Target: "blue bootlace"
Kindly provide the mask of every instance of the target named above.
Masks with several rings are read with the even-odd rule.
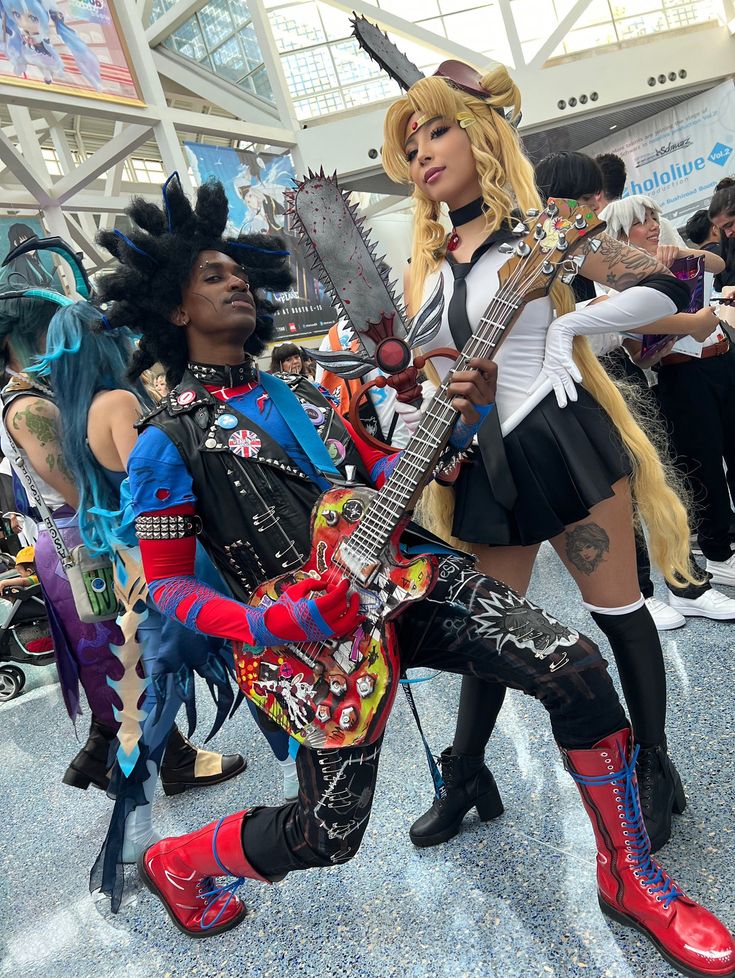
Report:
[[[638,792],[634,782],[635,768],[639,750],[637,745],[629,761],[623,761],[623,766],[619,771],[599,776],[586,776],[570,771],[572,777],[577,784],[588,786],[625,785],[624,802],[625,819],[622,823],[627,830],[623,833],[627,838],[626,846],[629,851],[627,858],[633,868],[633,874],[666,909],[683,894],[676,884],[651,857],[649,840],[639,803]],[[616,795],[620,793],[616,787]]]
[[[212,888],[200,894],[203,899],[208,899],[201,918],[201,929],[206,930],[216,925],[220,919],[239,889],[245,881],[245,877],[236,877],[228,884],[221,886],[216,886],[213,877],[207,877],[202,883],[210,883]],[[216,847],[217,835],[225,819],[221,818],[215,829],[212,842],[212,853],[217,864],[222,871],[222,876],[229,876],[233,875],[223,864],[218,855]],[[212,921],[205,923],[206,916],[211,907],[215,904],[219,897],[225,893],[229,895],[223,905]]]

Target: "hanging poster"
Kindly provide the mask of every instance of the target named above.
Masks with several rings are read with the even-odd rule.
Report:
[[[731,79],[699,96],[690,99],[587,147],[584,151],[593,156],[603,153],[615,153],[626,163],[627,179],[624,195],[647,194],[656,200],[665,216],[680,226],[697,210],[708,206],[717,183],[735,170],[735,82]]]
[[[31,287],[50,288],[59,290],[61,286],[51,252],[42,252],[21,255],[0,270],[0,292],[16,291]],[[0,265],[8,253],[23,242],[35,236],[43,237],[47,234],[38,218],[15,217],[0,217]]]
[[[294,285],[290,291],[275,294],[275,300],[283,306],[275,315],[276,337],[278,341],[325,334],[338,318],[318,280],[311,270],[311,262],[302,250],[297,237],[291,233],[284,203],[284,192],[293,186],[294,170],[290,156],[272,154],[187,142],[185,148],[198,184],[212,178],[222,181],[228,197],[231,231],[235,233],[273,233],[284,237],[291,256]]]
[[[127,104],[142,104],[130,69],[124,44],[109,0],[0,0],[0,82],[71,95],[82,95]]]

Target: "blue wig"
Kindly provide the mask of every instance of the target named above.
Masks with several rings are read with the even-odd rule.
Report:
[[[125,328],[105,329],[105,318],[89,302],[81,301],[60,309],[52,318],[48,330],[45,355],[39,358],[32,370],[49,378],[62,421],[61,439],[64,459],[79,490],[79,527],[84,544],[93,552],[109,554],[122,543],[119,533],[121,519],[119,491],[106,476],[103,468],[96,460],[87,443],[88,414],[94,397],[102,391],[124,389],[133,393],[145,404],[148,400],[142,389],[130,383],[126,377],[134,350],[132,334]]]

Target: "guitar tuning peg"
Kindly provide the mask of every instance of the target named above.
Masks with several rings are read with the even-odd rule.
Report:
[[[559,232],[558,238],[556,246],[557,250],[563,252],[567,250],[569,246],[566,236],[564,232]]]
[[[527,213],[527,217],[532,218],[536,218],[538,217],[540,213],[538,209],[530,209]]]
[[[518,222],[512,230],[513,235],[523,235],[527,233],[528,229],[526,225],[522,222]]]
[[[542,240],[548,235],[541,223],[538,223],[534,230],[534,236],[535,240]]]
[[[587,227],[587,221],[582,213],[577,213],[574,224],[577,229],[583,229]]]
[[[530,254],[531,250],[530,246],[524,241],[520,241],[517,245],[515,249],[515,253],[520,257],[525,258]]]
[[[554,199],[550,199],[547,205],[547,212],[549,216],[553,218],[558,215],[559,209]]]
[[[509,242],[505,242],[499,246],[499,252],[503,254],[509,254],[513,253],[514,249],[513,245]]]
[[[551,262],[547,260],[541,265],[541,270],[544,275],[551,275],[554,271],[554,266]]]
[[[601,242],[598,238],[594,238],[589,241],[589,246],[592,251],[596,252],[601,248]]]

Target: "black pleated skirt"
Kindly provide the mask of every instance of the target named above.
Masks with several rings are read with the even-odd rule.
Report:
[[[569,525],[586,518],[593,506],[613,495],[612,486],[623,477],[632,475],[632,465],[618,432],[608,415],[586,390],[578,386],[578,400],[560,409],[552,391],[504,440],[505,451],[518,494],[514,508],[509,511],[496,501],[487,478],[483,461],[476,448],[470,461],[464,465],[455,487],[456,496],[453,534],[463,541],[493,545],[533,545],[555,537]]]

